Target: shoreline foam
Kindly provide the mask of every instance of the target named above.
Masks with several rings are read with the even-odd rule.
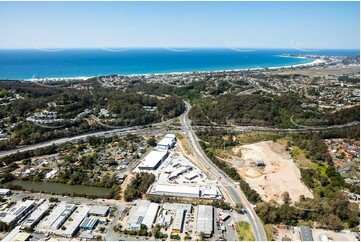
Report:
[[[279,66],[271,67],[263,67],[247,68],[233,69],[223,70],[201,71],[192,71],[160,73],[156,73],[134,74],[126,74],[128,75],[122,74],[110,74],[95,76],[88,76],[66,77],[55,77],[43,78],[35,79],[37,78],[25,79],[17,79],[20,81],[32,81],[36,80],[47,81],[58,81],[81,80],[85,80],[96,77],[103,76],[116,75],[129,77],[146,76],[151,76],[174,75],[178,75],[196,73],[213,73],[228,72],[254,70],[263,70],[270,69],[274,70],[286,68],[292,68],[304,66],[313,66],[321,64],[326,62],[325,60],[319,59],[308,58],[301,56],[286,56],[278,55],[281,57],[289,58],[293,58],[312,59],[312,61],[306,63],[302,63],[294,65]]]

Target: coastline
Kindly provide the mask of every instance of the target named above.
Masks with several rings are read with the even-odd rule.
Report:
[[[133,74],[118,74],[112,73],[114,74],[98,75],[101,76],[117,75],[122,76],[130,77],[147,76],[145,77],[153,76],[174,75],[178,75],[196,73],[205,73],[205,74],[209,73],[232,72],[236,71],[259,70],[263,70],[270,69],[274,70],[288,68],[314,66],[325,63],[327,61],[320,59],[312,59],[313,60],[307,63],[302,63],[294,65],[279,66],[273,67],[263,67],[247,68],[233,69],[223,70],[201,71],[189,71],[179,72],[159,73],[155,73]],[[98,77],[99,76],[77,76],[75,77],[57,77],[43,78],[17,79],[20,81],[33,81],[37,80],[46,81],[62,81],[81,80],[85,80]],[[306,59],[306,57],[297,57],[283,56],[281,57],[290,58],[304,58]],[[307,58],[307,59],[311,59],[311,58]]]

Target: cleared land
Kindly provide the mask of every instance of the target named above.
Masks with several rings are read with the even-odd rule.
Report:
[[[341,233],[329,230],[319,229],[312,229],[312,233],[314,241],[322,241],[321,238],[322,235],[326,235],[327,236],[329,240],[338,241],[357,241],[357,240],[353,233],[347,233],[349,232],[343,233]]]
[[[255,240],[250,224],[247,222],[241,221],[243,222],[238,222],[235,224],[238,237],[240,241],[255,241]]]
[[[233,149],[234,154],[241,152],[243,158],[238,158],[234,156],[232,160],[228,160],[237,170],[243,179],[254,189],[259,193],[264,201],[269,201],[272,199],[279,203],[283,203],[282,199],[282,195],[284,192],[288,192],[292,201],[293,202],[298,201],[301,194],[307,197],[313,198],[313,194],[311,192],[301,181],[301,177],[300,170],[294,162],[290,154],[286,150],[284,145],[270,141],[264,141],[256,143],[240,146]],[[256,162],[263,161],[266,167],[262,168],[256,167]]]
[[[290,69],[281,72],[275,73],[271,73],[274,75],[284,75],[297,74],[301,75],[318,76],[333,75],[342,74],[346,74],[359,73],[360,71],[360,69],[356,67],[351,67],[353,68],[330,68],[310,69],[304,69],[288,70]]]

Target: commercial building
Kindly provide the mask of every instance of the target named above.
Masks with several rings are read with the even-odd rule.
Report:
[[[312,233],[310,229],[310,227],[304,226],[300,226],[300,232],[301,240],[304,241],[314,241],[313,238]]]
[[[192,171],[184,175],[186,179],[191,180],[192,180],[200,175],[195,171]]]
[[[27,241],[31,234],[29,233],[21,232],[20,227],[19,225],[9,232],[9,233],[6,237],[1,240],[4,241]]]
[[[159,208],[159,204],[155,203],[150,203],[146,213],[142,222],[142,224],[146,225],[148,229],[151,229],[156,218]]]
[[[48,201],[46,201],[42,203],[31,213],[31,215],[24,221],[23,226],[26,227],[34,227],[43,217],[46,211],[47,211],[50,209],[51,205]]]
[[[172,180],[185,173],[191,168],[188,167],[181,167],[177,168],[173,171],[171,173],[168,177],[169,180]]]
[[[182,233],[184,221],[185,210],[184,210],[181,208],[180,208],[176,210],[176,212],[173,225],[172,228],[172,233]]]
[[[167,150],[173,148],[175,143],[176,143],[176,136],[173,134],[168,134],[158,143],[157,144],[157,148],[160,150]]]
[[[108,214],[110,210],[110,207],[108,206],[95,205],[97,206],[92,206],[89,212],[89,215],[104,217],[106,217]]]
[[[159,205],[155,203],[150,203],[149,201],[143,200],[139,201],[134,211],[134,213],[131,217],[128,222],[128,229],[136,230],[140,230],[141,224],[145,224],[149,230],[151,228],[153,223],[155,220],[159,207]]]
[[[211,198],[213,199],[221,197],[221,193],[219,191],[217,187],[212,186],[208,187],[210,186],[206,187],[202,187],[201,192],[201,196],[205,198]]]
[[[150,193],[157,195],[165,195],[179,197],[188,197],[199,198],[201,194],[199,186],[192,187],[188,186],[170,185],[162,185],[158,184],[154,187],[156,188]]]
[[[80,227],[82,229],[92,230],[95,229],[96,226],[99,221],[99,219],[94,217],[88,217],[86,218],[81,222]]]
[[[76,208],[76,204],[68,204],[64,202],[60,202],[55,208],[45,219],[41,222],[40,227],[46,229],[59,229],[64,223],[70,215],[74,212]]]
[[[200,205],[198,206],[197,223],[197,232],[199,235],[202,231],[204,233],[205,237],[211,237],[213,233],[213,207],[208,205]]]
[[[91,208],[87,206],[83,206],[78,208],[76,213],[72,216],[72,221],[68,224],[66,225],[66,229],[62,234],[63,236],[68,237],[73,237],[79,229],[80,227],[80,225],[84,218],[86,218],[90,209]]]
[[[9,189],[5,189],[1,188],[0,191],[0,195],[4,196],[8,196],[11,195],[11,190]]]
[[[163,151],[153,150],[145,157],[139,165],[138,168],[140,170],[154,170],[158,168],[162,161],[163,162],[165,160],[168,154],[168,152],[167,151]]]
[[[171,210],[176,211],[178,209],[182,209],[186,211],[187,213],[191,212],[192,208],[192,204],[180,203],[164,203],[163,208],[165,210]]]
[[[167,210],[163,210],[161,214],[159,215],[158,219],[158,223],[166,227],[168,227],[170,225],[171,221],[171,216],[168,212]]]
[[[27,200],[23,202],[19,202],[13,206],[8,209],[7,211],[0,214],[0,220],[5,223],[8,224],[12,223],[14,224],[22,218],[35,206],[35,202],[30,200]]]

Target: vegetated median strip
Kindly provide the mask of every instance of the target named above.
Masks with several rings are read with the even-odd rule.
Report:
[[[178,134],[176,135],[177,139],[179,139],[181,142],[181,144],[186,150],[189,155],[193,155],[193,154],[190,148],[183,135],[182,134]]]
[[[250,225],[248,222],[243,221],[241,222],[236,222],[236,224],[235,225],[239,241],[255,241],[255,238]]]

